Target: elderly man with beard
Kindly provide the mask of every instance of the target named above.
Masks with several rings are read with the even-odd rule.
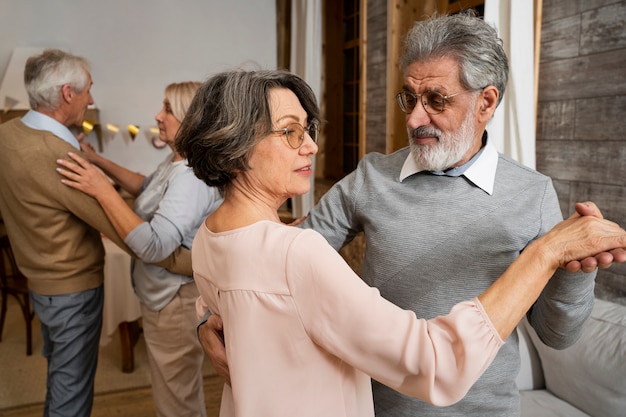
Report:
[[[480,18],[465,13],[451,16],[437,16],[416,23],[407,36],[404,53],[400,63],[404,78],[403,90],[396,97],[400,108],[405,114],[410,146],[389,155],[372,153],[365,156],[355,171],[333,186],[314,208],[301,226],[316,229],[338,250],[347,244],[360,232],[364,232],[366,248],[361,279],[379,290],[384,297],[404,309],[414,310],[418,317],[432,318],[444,314],[459,301],[478,295],[495,281],[528,244],[552,228],[563,217],[551,179],[498,153],[488,135],[486,127],[503,95],[508,77],[508,60],[496,31]],[[402,395],[374,381],[374,400],[377,417],[427,416],[465,416],[496,417],[520,415],[520,401],[515,381],[520,365],[517,334],[513,333],[490,366],[464,399],[450,407],[438,408]],[[526,316],[545,344],[557,349],[567,348],[577,340],[593,306],[595,273],[569,272],[559,269]],[[201,326],[201,340],[214,361],[218,350],[215,334],[219,321],[215,316],[209,326]]]
[[[457,302],[480,293],[493,283],[528,244],[546,232],[563,218],[551,179],[498,153],[488,135],[486,127],[504,93],[508,75],[508,61],[496,31],[481,19],[467,14],[435,17],[416,23],[407,36],[405,50],[400,63],[404,78],[403,90],[396,97],[400,108],[405,114],[410,146],[389,155],[373,153],[365,156],[356,170],[334,186],[312,211],[302,226],[318,230],[337,250],[347,244],[360,232],[364,232],[366,248],[361,279],[380,290],[384,297],[402,308],[414,310],[418,317],[430,318],[444,314]],[[374,398],[377,416],[515,416],[520,414],[520,401],[515,381],[520,365],[518,339],[514,332],[490,367],[462,401],[450,407],[438,408],[404,396],[374,381]],[[545,344],[557,349],[567,348],[577,340],[593,306],[595,273],[571,273],[559,270],[528,314],[530,322]]]

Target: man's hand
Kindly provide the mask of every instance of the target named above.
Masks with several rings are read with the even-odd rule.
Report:
[[[576,261],[569,262],[565,268],[568,272],[577,272],[581,270],[586,273],[593,272],[596,268],[605,269],[610,267],[615,262],[619,263],[626,261],[626,249],[622,248],[618,248],[607,252],[601,252],[591,257]],[[592,216],[602,219],[603,217],[598,207],[592,202],[587,202],[583,203],[576,203],[575,207],[576,211],[571,217]]]
[[[203,349],[209,358],[214,369],[219,376],[223,377],[229,386],[231,382],[226,354],[223,333],[223,323],[220,315],[211,314],[205,323],[201,324],[198,328],[198,337]]]

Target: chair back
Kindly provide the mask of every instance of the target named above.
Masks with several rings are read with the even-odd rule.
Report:
[[[0,274],[3,287],[12,286],[12,281],[22,281],[26,282],[26,277],[22,274],[17,266],[15,259],[8,236],[4,235],[0,237]]]
[[[30,303],[30,297],[27,278],[22,274],[17,265],[9,239],[7,235],[2,235],[0,238],[0,292],[2,301],[2,305],[0,309],[0,341],[1,341],[8,310],[7,304],[9,295],[13,296],[17,299],[25,321],[26,327],[26,351],[27,355],[32,355],[32,321],[35,315]]]

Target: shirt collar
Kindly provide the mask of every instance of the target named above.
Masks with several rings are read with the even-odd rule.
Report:
[[[79,150],[80,150],[80,144],[76,138],[68,128],[53,118],[31,109],[22,117],[21,121],[27,126],[33,129],[48,131],[54,134],[54,135],[67,142]]]
[[[490,195],[492,195],[493,191],[498,160],[498,153],[494,145],[489,140],[485,131],[485,145],[477,155],[465,164],[458,168],[464,171],[462,175],[475,185]],[[409,177],[421,171],[416,167],[415,162],[410,152],[409,152],[401,170],[399,178],[401,182]]]

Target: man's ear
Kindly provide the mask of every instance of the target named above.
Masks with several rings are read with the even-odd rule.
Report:
[[[64,84],[61,88],[61,93],[64,100],[65,101],[69,103],[72,99],[75,93],[71,86],[68,84]]]
[[[479,98],[480,109],[479,110],[479,118],[485,122],[491,119],[496,109],[497,104],[499,96],[499,92],[495,86],[489,85],[483,89]]]

